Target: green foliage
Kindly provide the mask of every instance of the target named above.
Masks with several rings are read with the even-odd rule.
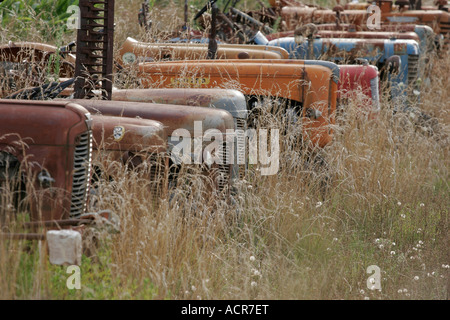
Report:
[[[6,0],[0,3],[0,25],[2,29],[6,29],[13,33],[19,37],[24,37],[31,33],[37,32],[47,41],[62,33],[70,31],[66,25],[67,19],[74,13],[67,10],[71,5],[78,5],[78,0],[44,0],[40,1],[10,0]]]
[[[154,299],[157,294],[157,290],[152,282],[147,278],[141,279],[138,284],[137,279],[129,278],[125,279],[115,276],[113,271],[111,270],[110,251],[103,250],[95,261],[83,255],[82,259],[82,263],[80,267],[81,285],[81,289],[67,289],[67,279],[71,275],[67,273],[67,266],[53,265],[48,264],[48,269],[50,276],[49,286],[50,286],[49,294],[51,298],[60,299],[85,299],[89,300],[118,299],[145,299],[149,300]]]

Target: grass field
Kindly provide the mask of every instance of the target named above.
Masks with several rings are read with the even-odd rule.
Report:
[[[120,218],[120,233],[99,232],[100,246],[92,257],[84,256],[81,268],[81,290],[69,290],[66,285],[68,277],[65,266],[50,265],[43,249],[37,242],[15,241],[0,241],[0,299],[309,299],[449,299],[449,223],[450,193],[449,184],[450,56],[445,54],[441,57],[433,57],[433,70],[430,84],[424,88],[422,110],[438,121],[432,128],[416,126],[410,115],[399,114],[393,115],[392,106],[385,96],[381,96],[382,110],[377,121],[363,121],[357,117],[356,105],[351,104],[335,130],[335,140],[321,153],[327,163],[326,167],[305,165],[305,155],[286,142],[282,144],[279,174],[265,177],[257,174],[238,184],[238,193],[234,207],[217,199],[214,209],[197,195],[180,193],[177,201],[171,203],[163,202],[154,210],[144,190],[147,182],[137,174],[124,173],[115,183],[105,182],[100,185],[98,208],[113,210]],[[129,36],[144,40],[146,36],[136,21],[141,0],[116,0],[115,50]],[[12,21],[0,31],[1,44],[10,40],[48,41],[53,44],[66,43],[74,39],[74,34],[57,32],[55,38],[48,39],[37,22],[26,35],[16,32]],[[182,19],[182,1],[174,1],[165,7],[155,0],[154,20],[157,27],[174,28]],[[367,283],[369,266],[378,266],[381,273],[381,290],[371,290]],[[280,125],[277,119],[266,120],[273,128]],[[9,206],[3,205],[0,214],[8,214]],[[251,5],[254,1],[241,1],[243,7]],[[199,8],[204,1],[195,1],[195,7]]]

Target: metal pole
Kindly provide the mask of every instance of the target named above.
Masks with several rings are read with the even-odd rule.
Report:
[[[218,9],[215,3],[213,3],[212,8],[212,12],[211,29],[209,39],[208,50],[208,54],[207,58],[210,59],[216,59],[217,50],[216,31],[216,24]]]
[[[187,31],[188,27],[188,0],[185,0],[184,9],[184,16],[185,28]]]

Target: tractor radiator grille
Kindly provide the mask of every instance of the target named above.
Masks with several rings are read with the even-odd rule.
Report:
[[[441,22],[440,25],[440,33],[444,35],[445,37],[445,35],[450,33],[450,22]]]
[[[408,58],[408,85],[414,84],[415,80],[418,78],[418,64],[419,56],[417,55],[409,55]]]
[[[246,119],[238,118],[236,118],[236,128],[237,132],[236,139],[236,147],[237,157],[235,157],[236,160],[239,165],[239,177],[240,179],[244,179],[246,173],[247,167],[248,155],[246,145],[245,130],[246,132],[247,126]],[[243,156],[244,158],[245,163],[243,164],[241,163],[242,161],[241,157]]]
[[[232,151],[226,143],[223,143],[222,147],[218,151],[218,155],[223,163],[218,165],[217,173],[215,177],[215,180],[218,191],[223,191],[230,183],[232,157],[231,153]]]
[[[73,218],[79,217],[86,209],[86,205],[90,180],[90,173],[92,146],[92,135],[90,131],[79,136],[79,143],[75,146],[73,168],[73,172],[72,195],[70,213],[70,217]]]
[[[168,175],[168,158],[166,154],[159,154],[155,153],[148,158],[149,170],[150,191],[152,196],[156,199],[165,197],[167,191]]]
[[[449,49],[450,47],[450,22],[440,22],[440,32],[444,37],[444,49]]]

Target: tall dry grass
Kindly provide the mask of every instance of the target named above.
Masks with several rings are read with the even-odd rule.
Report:
[[[449,82],[450,60],[447,54],[435,62],[430,85],[424,88],[421,109],[438,122],[416,125],[418,114],[402,113],[393,114],[393,107],[386,96],[382,96],[382,110],[377,121],[365,121],[358,118],[357,100],[350,104],[335,128],[335,140],[320,153],[316,161],[297,148],[298,128],[288,129],[281,138],[280,170],[278,175],[262,177],[254,167],[244,181],[238,182],[232,204],[217,198],[213,210],[201,195],[182,187],[174,191],[173,201],[162,200],[156,208],[145,187],[149,183],[137,172],[131,172],[119,167],[114,181],[103,181],[99,184],[96,205],[90,210],[111,209],[120,217],[120,233],[97,233],[101,244],[92,257],[83,257],[81,290],[67,290],[65,267],[50,265],[42,260],[37,244],[24,242],[0,242],[0,297],[18,299],[40,298],[65,299],[368,299],[448,299],[449,242],[448,231],[449,185]],[[129,35],[145,37],[142,30],[134,26],[138,1],[132,1],[130,6],[117,0],[116,41]],[[375,265],[381,269],[381,291],[369,289],[367,267]],[[262,127],[284,128],[285,119],[266,115],[262,120]],[[189,173],[187,177],[193,184],[202,185],[201,176]],[[29,246],[35,254],[31,255],[23,248]]]

